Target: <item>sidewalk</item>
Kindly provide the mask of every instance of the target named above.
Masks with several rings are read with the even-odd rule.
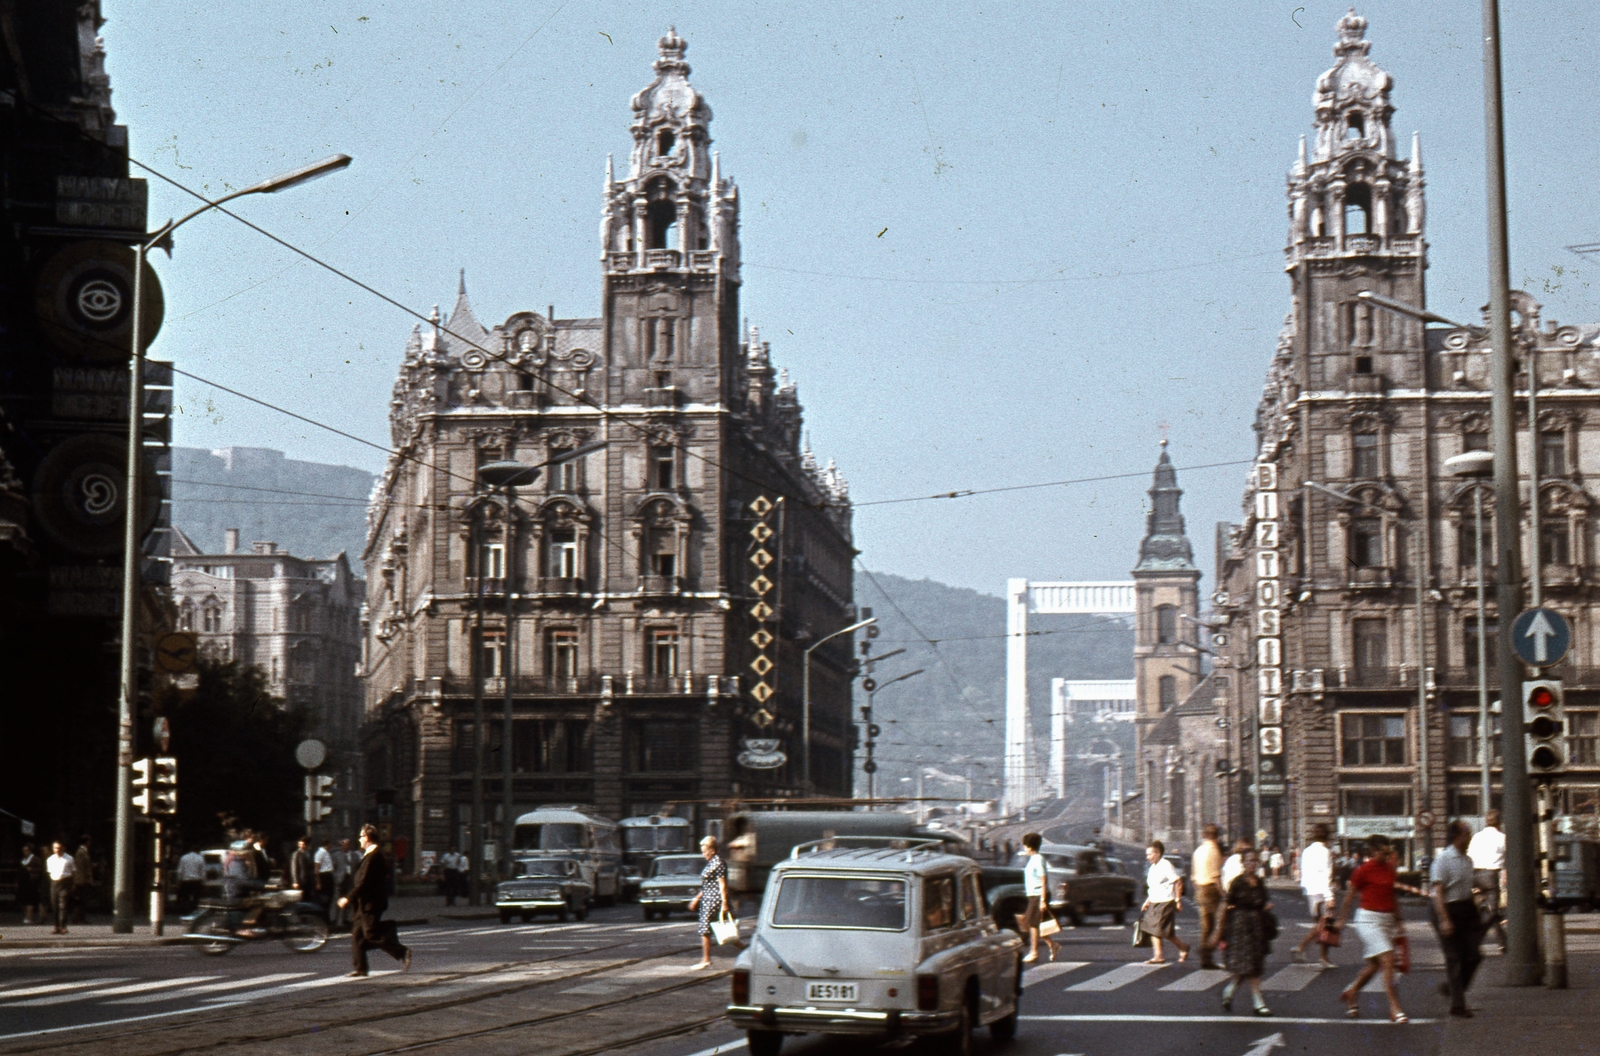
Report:
[[[70,925],[68,935],[53,935],[48,924],[23,925],[18,911],[0,911],[0,951],[19,949],[134,948],[181,943],[185,923],[169,905],[164,936],[153,936],[147,915],[140,913],[135,919],[133,934],[119,934],[113,931],[109,915],[89,914],[87,924]],[[480,921],[497,919],[498,913],[491,907],[460,905],[445,908],[443,898],[438,896],[403,896],[392,899],[385,916],[403,926],[419,926],[438,921]]]
[[[1569,941],[1568,965],[1569,987],[1565,990],[1550,990],[1539,987],[1508,987],[1501,984],[1500,957],[1487,957],[1468,995],[1468,1005],[1477,1011],[1472,1020],[1445,1019],[1439,1052],[1456,1056],[1503,1056],[1507,1052],[1532,1051],[1574,1053],[1595,1051],[1595,1039],[1600,1033],[1600,1009],[1594,1001],[1600,990],[1600,952],[1573,952]]]

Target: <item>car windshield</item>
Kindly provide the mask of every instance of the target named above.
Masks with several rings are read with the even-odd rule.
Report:
[[[867,877],[790,875],[782,879],[772,915],[772,924],[782,927],[828,927],[882,930],[903,930],[906,926],[906,885],[903,880]]]
[[[572,864],[567,860],[559,859],[521,861],[517,862],[517,877],[566,877]]]
[[[546,824],[516,825],[513,850],[582,850],[584,843],[584,826],[580,823],[548,823]]]
[[[659,858],[653,864],[652,877],[698,876],[704,867],[704,859],[698,858]]]
[[[623,830],[624,847],[628,851],[656,851],[671,852],[684,851],[689,848],[689,829],[685,826],[652,826],[650,827],[628,827]]]

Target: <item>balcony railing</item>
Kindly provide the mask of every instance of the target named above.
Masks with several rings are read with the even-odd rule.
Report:
[[[548,577],[540,577],[539,584],[539,592],[543,594],[558,595],[573,595],[580,594],[586,589],[585,580],[581,577]]]
[[[687,673],[673,675],[617,674],[589,673],[571,677],[556,675],[516,675],[511,678],[511,693],[519,697],[579,697],[678,696],[738,695],[738,677]],[[474,679],[466,674],[435,679],[413,679],[414,694],[422,696],[472,697],[476,690]],[[485,677],[485,698],[494,699],[504,696],[506,679]]]
[[[670,408],[679,406],[681,402],[681,392],[675,385],[656,388],[645,388],[644,393],[646,405],[650,407],[657,407]]]
[[[646,594],[675,594],[683,590],[683,579],[677,576],[644,575],[639,578],[639,592]]]
[[[680,267],[681,255],[680,251],[671,249],[648,249],[645,254],[645,268],[651,270],[675,270]]]

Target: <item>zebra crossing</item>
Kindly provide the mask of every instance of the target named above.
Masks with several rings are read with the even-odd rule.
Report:
[[[1222,987],[1230,977],[1226,971],[1200,969],[1177,965],[1152,965],[1142,962],[1059,961],[1034,965],[1026,971],[1023,980],[1025,989],[1036,989],[1053,980],[1060,980],[1063,991],[1070,994],[1105,994],[1119,991],[1148,980],[1151,988],[1164,993],[1202,993]],[[1339,980],[1338,986],[1346,985],[1357,966],[1347,966],[1348,970],[1327,971],[1314,964],[1292,963],[1269,969],[1262,983],[1262,991],[1270,993],[1298,993],[1324,975]]]

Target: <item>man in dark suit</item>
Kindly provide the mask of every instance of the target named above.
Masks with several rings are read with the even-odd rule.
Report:
[[[353,969],[349,977],[366,977],[368,973],[367,949],[374,947],[380,948],[392,957],[403,962],[403,972],[411,966],[412,951],[399,941],[395,922],[380,919],[387,908],[390,872],[388,861],[378,848],[376,827],[368,823],[360,832],[362,859],[353,876],[349,894],[338,901],[339,908],[351,907],[352,914],[351,943]]]
[[[314,899],[318,890],[314,856],[310,848],[310,841],[308,837],[302,837],[298,842],[297,848],[290,861],[290,877],[292,886],[302,892],[302,898],[306,900]]]

